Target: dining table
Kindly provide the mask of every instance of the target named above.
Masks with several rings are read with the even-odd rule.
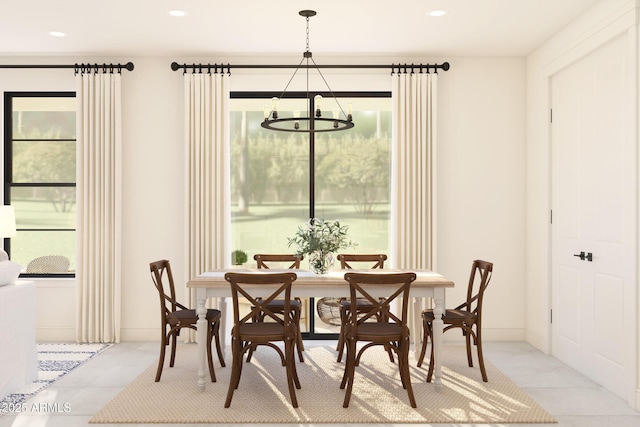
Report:
[[[442,390],[442,374],[441,363],[443,328],[442,315],[445,309],[445,289],[454,287],[454,282],[435,272],[429,270],[401,269],[368,270],[352,269],[336,269],[326,274],[317,274],[309,270],[295,269],[222,269],[204,272],[188,281],[186,287],[195,289],[198,319],[197,326],[197,336],[198,367],[197,384],[201,391],[205,389],[207,331],[206,308],[207,298],[217,298],[218,309],[223,312],[220,330],[220,339],[223,352],[226,347],[226,322],[227,298],[231,298],[231,287],[224,277],[227,272],[262,274],[282,272],[294,272],[297,276],[292,288],[292,297],[301,297],[308,298],[329,295],[333,297],[350,297],[349,284],[344,278],[345,273],[350,272],[377,274],[408,272],[416,272],[416,279],[410,286],[410,318],[407,322],[415,343],[422,337],[422,327],[421,314],[425,298],[431,298],[435,319],[433,323],[434,369],[434,382],[436,390]],[[277,287],[262,284],[253,286],[244,286],[252,296],[269,296]],[[371,295],[375,297],[388,297],[388,287],[381,286],[371,288]]]

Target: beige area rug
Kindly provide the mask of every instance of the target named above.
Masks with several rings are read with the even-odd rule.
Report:
[[[90,423],[361,423],[553,423],[558,422],[522,390],[493,366],[487,362],[488,383],[483,383],[478,368],[467,367],[464,347],[454,346],[444,348],[443,390],[437,393],[434,384],[425,382],[428,363],[417,369],[414,358],[410,356],[412,380],[418,409],[410,408],[406,391],[401,387],[397,367],[391,363],[381,347],[366,350],[357,371],[349,409],[342,406],[345,391],[338,389],[345,365],[336,362],[336,350],[328,346],[309,346],[305,352],[305,362],[297,365],[302,388],[297,393],[299,408],[291,408],[284,370],[273,350],[265,347],[259,349],[254,355],[251,363],[245,363],[239,387],[235,392],[229,409],[223,407],[226,396],[231,367],[221,368],[216,361],[217,383],[207,382],[206,391],[199,391],[196,384],[197,369],[195,344],[183,344],[177,349],[176,365],[172,368],[168,368],[168,356],[160,383],[154,383],[156,364],[152,365],[95,415]]]

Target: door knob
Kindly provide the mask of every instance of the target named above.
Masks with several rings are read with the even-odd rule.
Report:
[[[592,262],[593,260],[593,254],[590,252],[589,251],[586,255],[586,257],[587,261]]]
[[[586,252],[582,251],[578,254],[574,254],[573,256],[578,257],[582,260],[585,260],[586,256],[585,257],[585,253]]]

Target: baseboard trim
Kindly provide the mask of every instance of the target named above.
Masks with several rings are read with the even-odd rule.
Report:
[[[76,333],[75,328],[36,328],[36,340],[38,343],[57,342],[57,343],[64,342],[76,342]]]

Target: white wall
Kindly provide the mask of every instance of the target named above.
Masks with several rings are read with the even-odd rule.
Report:
[[[482,258],[495,262],[495,274],[488,292],[484,330],[486,339],[523,339],[525,328],[524,226],[525,220],[525,62],[523,58],[358,58],[354,60],[322,57],[322,63],[347,63],[450,62],[451,70],[440,74],[438,93],[439,104],[438,129],[438,270],[456,281],[459,287],[448,293],[449,301],[456,304],[462,300],[472,260]],[[182,87],[182,73],[170,71],[170,62],[216,62],[216,58],[0,58],[0,63],[13,64],[28,63],[133,62],[136,70],[123,73],[123,239],[122,340],[158,340],[157,298],[149,275],[148,262],[161,258],[170,258],[176,280],[184,279],[184,250],[183,199],[184,189]],[[39,297],[38,340],[74,340],[75,292],[72,282],[62,283],[42,280],[38,286]],[[73,70],[0,70],[0,91],[74,90]],[[333,89],[390,90],[389,71],[379,70],[361,73],[343,72],[325,73]],[[292,70],[272,74],[270,78],[239,70],[232,72],[232,90],[262,89],[266,81],[273,82],[272,90],[281,90]],[[298,63],[298,58],[237,58],[217,58],[218,63]]]
[[[525,85],[524,60],[517,58],[456,58],[449,61],[453,68],[439,80],[438,97],[438,219],[437,270],[456,281],[457,288],[447,293],[449,306],[463,301],[472,260],[478,258],[494,262],[494,275],[485,300],[483,330],[485,339],[524,340],[524,267],[524,177],[525,165],[524,146],[525,122],[524,95]],[[444,339],[452,339],[449,333]]]

